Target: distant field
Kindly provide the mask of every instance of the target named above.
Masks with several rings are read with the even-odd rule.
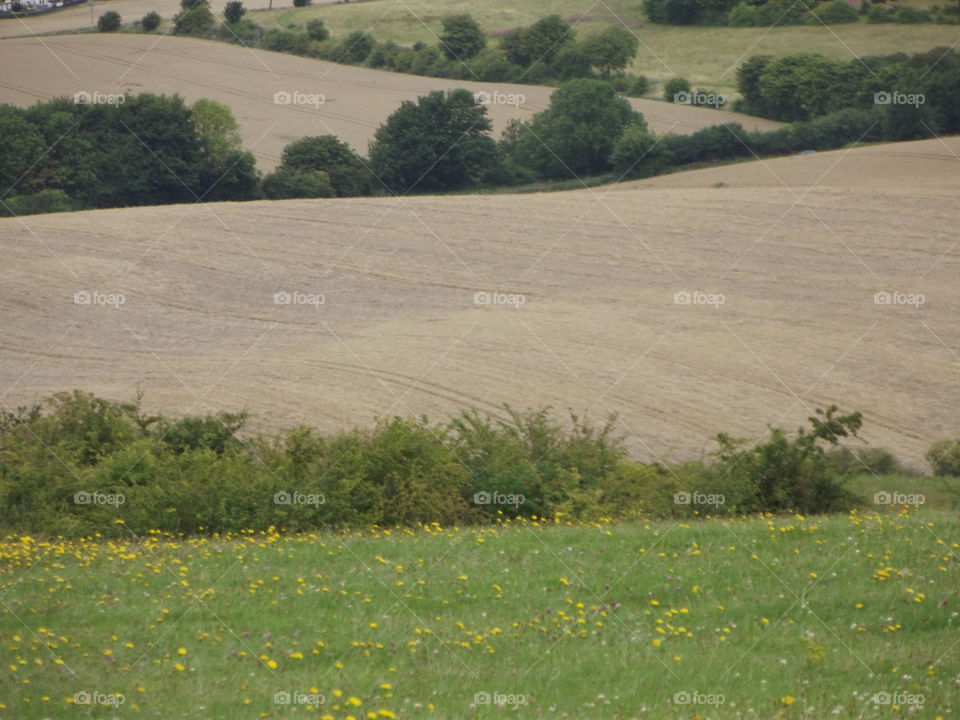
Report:
[[[551,0],[535,3],[473,3],[460,0],[453,2],[434,0],[375,0],[366,2],[297,9],[292,7],[250,14],[256,21],[267,26],[303,25],[308,18],[321,17],[335,35],[344,35],[355,29],[370,30],[377,39],[409,44],[419,41],[436,44],[442,15],[455,12],[470,12],[487,32],[522,26],[552,12],[570,18],[578,14],[587,14],[575,23],[579,35],[585,36],[611,24],[623,22],[635,32],[642,44],[631,71],[661,81],[680,75],[705,86],[730,89],[735,87],[735,69],[745,59],[756,54],[779,55],[802,51],[818,52],[839,58],[900,52],[912,52],[953,45],[960,40],[960,26],[866,24],[823,26],[795,26],[779,28],[669,27],[644,23],[641,2],[612,1],[608,3],[594,3],[581,0]]]
[[[87,34],[0,40],[0,49],[7,53],[0,82],[0,99],[20,106],[80,91],[112,93],[138,92],[178,93],[191,102],[204,96],[227,104],[238,119],[245,146],[255,154],[260,170],[269,171],[278,163],[284,145],[306,135],[335,134],[364,154],[376,129],[405,100],[413,100],[432,91],[461,87],[514,94],[522,98],[520,105],[494,104],[488,111],[498,134],[512,117],[527,118],[548,106],[553,87],[481,83],[420,77],[338,64],[211,41],[169,36],[118,34]],[[650,127],[657,132],[687,133],[720,122],[739,122],[750,129],[779,128],[780,123],[728,112],[645,99],[633,99],[633,106],[644,114]],[[275,104],[273,94],[284,91],[323,96],[325,103],[318,105]]]

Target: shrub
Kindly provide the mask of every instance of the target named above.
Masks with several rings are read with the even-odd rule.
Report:
[[[0,205],[0,214],[8,214],[12,216],[18,216],[44,213],[65,212],[80,209],[81,204],[71,199],[64,191],[58,189],[45,189],[33,194],[13,196],[3,199],[4,205]]]
[[[875,475],[890,475],[903,473],[903,469],[899,461],[893,453],[881,448],[866,447],[855,449],[848,446],[834,448],[826,452],[826,459],[830,468],[836,475],[847,476],[868,473]]]
[[[646,128],[639,125],[632,125],[626,129],[611,154],[610,162],[621,178],[641,178],[660,174],[672,163],[668,147],[665,143],[648,132]]]
[[[156,11],[151,11],[144,16],[141,20],[141,26],[145,32],[151,32],[159,27],[162,20],[161,16]]]
[[[337,62],[341,62],[349,64],[359,64],[365,61],[371,53],[374,47],[375,43],[372,37],[368,34],[362,31],[353,31],[343,41],[338,49],[337,56]]]
[[[728,13],[728,24],[733,27],[752,27],[758,25],[758,15],[756,6],[744,2],[740,2]]]
[[[960,477],[960,439],[952,438],[944,438],[936,441],[931,445],[925,456],[936,476],[947,476]]]
[[[304,7],[308,6],[312,4],[312,0],[293,0],[294,7]]]
[[[313,40],[322,42],[328,38],[330,33],[322,19],[311,19],[306,24],[306,34]]]
[[[624,93],[631,97],[641,97],[647,94],[650,90],[651,84],[648,78],[642,75],[640,75],[633,78]]]
[[[663,96],[666,101],[671,102],[677,102],[677,98],[683,93],[689,94],[691,90],[691,85],[687,79],[680,77],[674,77],[666,82],[664,86]]]
[[[264,195],[270,199],[321,198],[335,197],[336,193],[330,181],[329,175],[325,171],[315,170],[278,169],[264,177],[261,185]]]
[[[810,19],[811,24],[837,24],[859,22],[859,11],[843,0],[833,0],[819,7]]]
[[[99,32],[114,32],[120,29],[121,23],[121,15],[115,11],[109,11],[98,17],[98,28]]]
[[[855,504],[855,496],[845,489],[833,473],[821,443],[835,446],[841,437],[855,437],[862,423],[862,414],[838,415],[836,405],[824,410],[817,408],[815,416],[810,417],[811,431],[800,428],[796,436],[791,439],[782,428],[771,428],[767,439],[747,449],[742,449],[743,442],[721,434],[716,438],[720,448],[716,456],[717,461],[709,467],[729,478],[735,486],[752,487],[755,493],[751,501],[742,508],[747,511],[779,512],[790,511],[818,513],[846,510]]]

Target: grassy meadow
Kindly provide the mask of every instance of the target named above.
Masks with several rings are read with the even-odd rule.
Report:
[[[500,716],[586,718],[950,718],[960,709],[960,595],[957,512],[936,496],[922,505],[883,506],[832,516],[781,516],[581,525],[527,518],[484,527],[373,528],[345,534],[262,532],[231,536],[182,538],[156,533],[147,538],[62,540],[7,535],[0,544],[0,718],[148,717],[179,718],[478,718]],[[863,479],[860,489],[911,492],[905,481],[924,488],[930,479]]]

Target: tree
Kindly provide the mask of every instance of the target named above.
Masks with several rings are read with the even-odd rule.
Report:
[[[227,23],[234,24],[240,21],[246,11],[241,0],[231,0],[226,3],[224,10],[224,17]]]
[[[145,32],[149,32],[153,31],[160,25],[162,18],[157,12],[151,11],[144,16],[141,21],[141,25]]]
[[[191,106],[192,123],[207,154],[219,162],[235,151],[242,149],[242,141],[239,131],[239,126],[229,107],[221,103],[202,97]]]
[[[174,33],[182,35],[203,34],[215,24],[215,19],[210,9],[208,0],[181,0],[181,12],[174,17]]]
[[[612,71],[623,72],[628,64],[635,58],[639,47],[639,41],[633,33],[621,26],[613,26],[584,42],[583,51],[589,60],[590,65],[598,69],[604,77],[608,77]]]
[[[501,46],[510,62],[527,67],[537,62],[552,63],[556,55],[569,43],[574,41],[575,34],[571,27],[558,15],[550,15],[503,38]]]
[[[375,43],[372,37],[363,31],[354,31],[349,34],[341,44],[337,56],[337,62],[341,62],[349,64],[360,64],[364,62],[373,50]]]
[[[115,11],[109,11],[98,17],[98,30],[101,32],[114,32],[120,29],[121,23],[121,15]]]
[[[580,78],[569,81],[552,94],[549,108],[535,116],[516,144],[516,156],[521,164],[533,168],[544,178],[567,178],[604,172],[610,169],[610,155],[627,126],[633,123],[643,124],[643,116],[634,111],[627,100],[618,96],[610,83],[601,80]]]
[[[492,127],[485,107],[477,103],[472,93],[463,88],[446,92],[434,91],[414,102],[405,101],[376,132],[374,141],[370,144],[370,161],[374,172],[386,186],[395,192],[403,194],[416,190],[453,190],[475,185],[497,162],[496,145],[488,133]]]
[[[324,21],[320,19],[311,19],[306,24],[306,30],[307,34],[312,40],[323,41],[327,39],[330,35],[329,31],[326,27]]]
[[[440,37],[440,48],[449,60],[467,60],[474,57],[486,47],[486,37],[479,25],[469,14],[457,14],[444,17],[442,23],[442,33]]]
[[[0,201],[7,197],[23,192],[20,186],[26,173],[39,161],[43,159],[46,145],[42,131],[27,119],[23,111],[10,105],[0,105]]]
[[[287,145],[284,149],[279,170],[305,171],[322,170],[328,175],[329,182],[338,197],[345,197],[372,194],[379,184],[360,158],[348,145],[332,135],[305,137]]]

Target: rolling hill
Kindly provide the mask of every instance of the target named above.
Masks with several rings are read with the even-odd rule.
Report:
[[[553,87],[481,83],[428,78],[343,65],[210,41],[159,35],[89,34],[3,40],[5,74],[0,80],[0,99],[20,106],[79,91],[109,93],[137,92],[178,93],[191,102],[204,96],[228,104],[239,122],[245,146],[255,154],[260,170],[269,171],[278,163],[284,145],[306,135],[335,134],[364,154],[376,128],[405,100],[412,100],[431,91],[465,87],[471,90],[523,96],[520,105],[492,104],[489,113],[498,134],[512,117],[526,118],[548,106]],[[719,122],[741,122],[746,128],[767,129],[781,126],[772,121],[710,109],[641,99],[631,101],[655,132],[687,133]],[[324,96],[324,104],[276,104],[273,99],[277,92]]]
[[[640,458],[685,458],[710,449],[709,438],[721,431],[752,438],[774,423],[796,428],[816,407],[831,403],[865,412],[865,438],[919,466],[929,442],[960,427],[960,339],[955,198],[960,188],[960,137],[744,163],[601,188],[543,194],[290,201],[119,209],[0,220],[0,311],[6,320],[0,362],[4,407],[30,403],[61,389],[81,388],[115,399],[128,399],[141,387],[146,407],[179,414],[250,408],[258,427],[275,428],[306,422],[327,429],[369,424],[377,415],[428,414],[437,420],[467,405],[495,413],[504,401],[522,409],[549,404],[599,418],[617,410],[630,448]],[[875,303],[877,292],[891,293],[892,304]]]

